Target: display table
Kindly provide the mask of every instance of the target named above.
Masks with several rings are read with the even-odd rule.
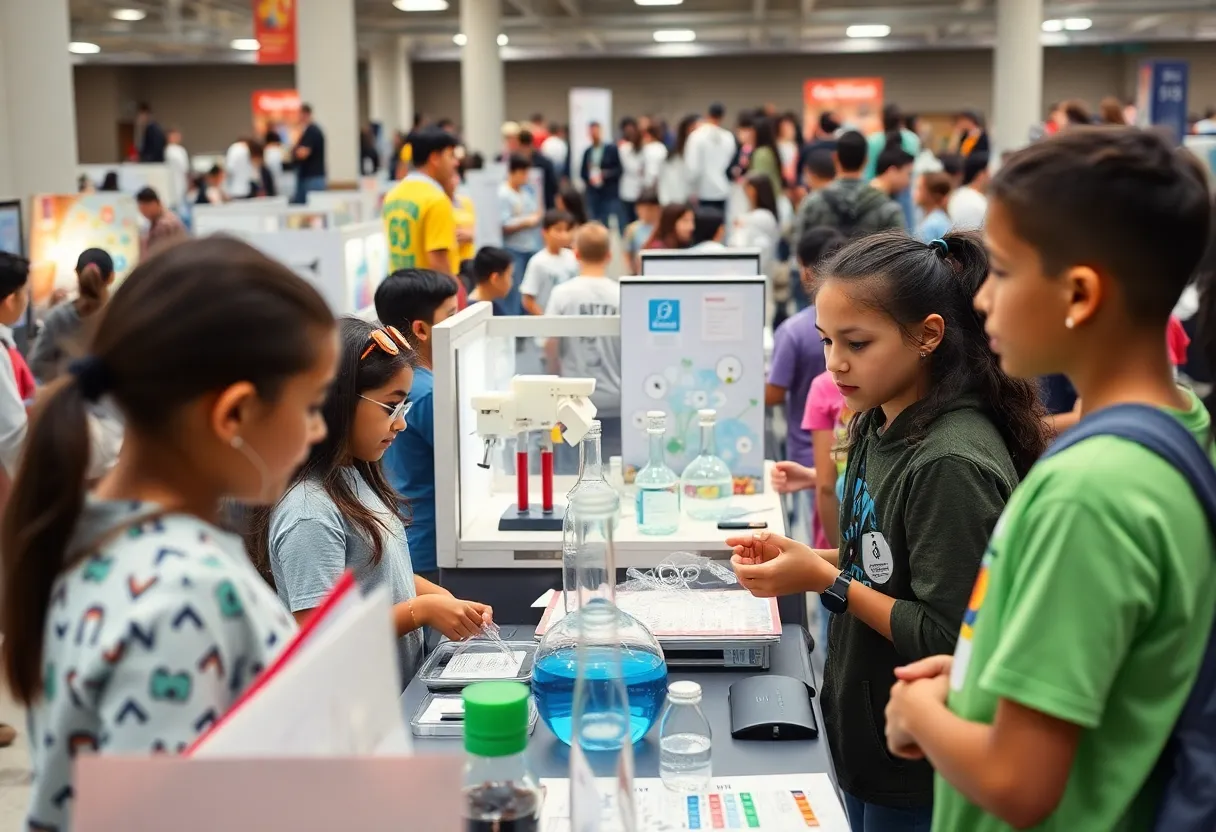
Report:
[[[813,701],[814,712],[821,729],[821,739],[801,741],[745,741],[732,739],[730,732],[728,690],[734,682],[757,674],[749,671],[674,668],[669,673],[669,680],[691,680],[699,683],[703,691],[702,707],[713,731],[713,772],[715,776],[725,776],[827,773],[834,778],[828,746],[823,736],[823,720],[817,696]],[[817,691],[818,685],[809,658],[807,633],[800,627],[786,626],[780,642],[773,650],[770,673],[803,679]],[[529,744],[529,758],[536,774],[541,777],[567,777],[569,748],[555,738],[543,722],[539,721]],[[657,723],[647,737],[634,746],[636,777],[658,777]],[[462,747],[459,738],[415,738],[414,747],[418,754],[459,753]],[[416,678],[401,696],[406,722],[412,718],[427,690]],[[525,640],[532,637],[533,626],[501,626],[502,636],[507,639]]]
[[[490,604],[499,620],[538,623],[543,610],[530,608],[530,604],[548,589],[561,589],[561,531],[499,531],[497,521],[514,500],[514,494],[495,493],[479,506],[477,513],[469,518],[458,541],[458,568],[444,567],[441,583],[457,596]],[[679,529],[671,535],[651,536],[639,533],[631,501],[624,499],[615,537],[615,559],[623,581],[625,567],[653,567],[672,553],[682,551],[728,561],[731,553],[725,543],[726,538],[751,532],[718,530],[716,522],[695,520],[682,513]],[[761,494],[732,496],[731,510],[744,513],[740,520],[767,522],[769,532],[787,536],[786,517],[780,495],[770,487]],[[783,623],[806,627],[807,621],[805,596],[801,594],[778,599]],[[558,477],[554,486],[562,501],[576,478]],[[768,461],[764,472],[767,483],[774,462]],[[539,478],[533,477],[532,492],[539,495]]]

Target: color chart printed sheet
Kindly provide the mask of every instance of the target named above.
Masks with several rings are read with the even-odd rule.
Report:
[[[723,830],[752,832],[848,832],[847,818],[827,774],[783,776],[714,778],[709,789],[701,794],[682,795],[668,791],[659,779],[634,779],[638,831],[683,832]],[[544,832],[572,832],[569,805],[569,780],[547,779],[542,781],[546,792],[541,827]],[[604,779],[600,787],[605,796],[610,795],[615,782]]]

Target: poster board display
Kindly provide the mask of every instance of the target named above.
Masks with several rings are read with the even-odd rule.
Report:
[[[1156,126],[1165,128],[1174,142],[1181,143],[1188,133],[1189,62],[1180,60],[1146,60],[1141,63],[1138,69],[1137,100],[1137,119],[1140,127]]]
[[[762,276],[761,263],[761,252],[757,249],[732,248],[713,251],[673,250],[642,251],[641,256],[641,275],[647,277],[659,277],[700,276],[709,277]]]
[[[22,207],[19,199],[10,201],[0,201],[0,251],[23,256],[25,252],[25,245],[23,227]]]
[[[140,216],[133,196],[118,192],[99,192],[90,194],[40,195],[34,197],[30,236],[31,298],[36,305],[46,304],[57,288],[74,294],[77,286],[74,268],[79,254],[87,248],[96,247],[106,250],[114,260],[115,278],[111,290],[117,288],[138,262],[140,253]]]
[[[302,104],[299,92],[294,89],[279,89],[275,90],[256,90],[251,95],[251,105],[253,132],[254,136],[263,137],[271,128],[277,132],[285,148],[293,146],[298,138],[300,109]]]
[[[763,340],[766,280],[761,276],[640,276],[621,278],[622,400],[622,457],[627,482],[646,463],[650,447],[644,430],[646,411],[661,410],[667,413],[667,463],[678,475],[699,452],[700,439],[697,410],[711,407],[718,412],[715,435],[718,454],[732,470],[735,494],[752,494],[764,491],[764,405],[765,361]]]
[[[867,135],[881,131],[884,84],[882,77],[862,78],[822,78],[805,80],[803,90],[804,116],[804,135],[814,135],[821,114],[830,110],[844,127],[857,130]]]
[[[498,192],[500,186],[506,179],[506,166],[495,162],[480,170],[472,170],[466,173],[465,180],[461,190],[473,202],[475,217],[474,240],[477,249],[486,246],[501,247],[503,241],[501,213]]]
[[[612,108],[613,102],[612,90],[599,88],[571,88],[569,92],[569,140],[571,165],[570,178],[576,182],[581,182],[580,172],[583,157],[591,142],[589,134],[590,124],[595,123],[601,124],[604,142],[611,143],[613,134]]]

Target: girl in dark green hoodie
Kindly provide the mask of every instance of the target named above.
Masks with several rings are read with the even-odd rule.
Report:
[[[740,581],[756,595],[817,591],[832,615],[821,703],[834,764],[854,832],[929,830],[932,814],[933,774],[928,764],[889,755],[884,737],[884,713],[896,666],[952,650],[989,535],[1012,491],[1045,446],[1035,388],[1003,374],[971,303],[989,268],[981,243],[971,235],[951,234],[926,244],[895,231],[859,239],[825,265],[817,299],[817,324],[823,340],[827,367],[854,413],[840,519],[841,549],[819,552],[775,535],[731,539]]]

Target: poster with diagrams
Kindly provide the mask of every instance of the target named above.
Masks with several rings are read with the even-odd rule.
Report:
[[[625,476],[629,481],[648,459],[649,443],[645,431],[645,413],[655,409],[667,413],[666,462],[678,475],[701,449],[697,411],[710,408],[718,412],[715,431],[716,453],[730,466],[736,494],[752,494],[764,491],[764,357],[763,344],[765,280],[762,276],[733,277],[626,277],[621,279],[622,391],[622,453]]]

